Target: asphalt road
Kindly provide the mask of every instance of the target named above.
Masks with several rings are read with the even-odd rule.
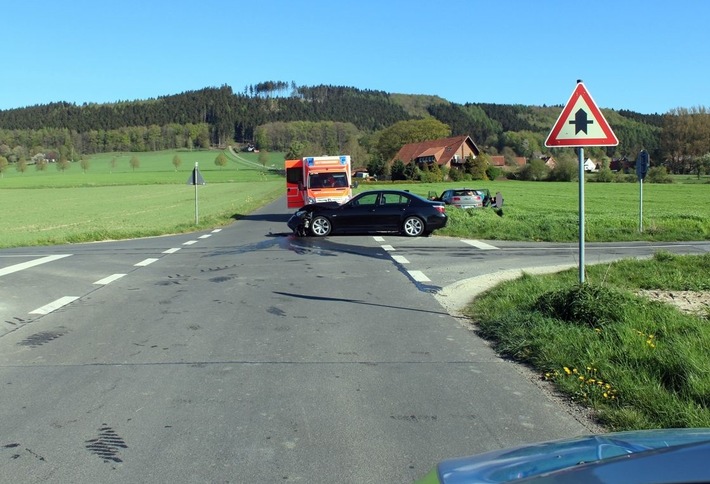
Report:
[[[279,201],[219,231],[127,241],[0,251],[0,482],[255,482],[410,482],[423,475],[439,460],[528,442],[584,434],[593,427],[543,391],[538,382],[518,366],[501,359],[457,317],[456,310],[478,291],[525,268],[553,269],[577,264],[579,254],[575,244],[530,244],[470,241],[439,237],[411,239],[395,236],[357,236],[297,239],[287,232],[285,202]],[[659,247],[648,244],[588,246],[587,263],[651,254]],[[663,244],[674,253],[704,253],[709,244]]]

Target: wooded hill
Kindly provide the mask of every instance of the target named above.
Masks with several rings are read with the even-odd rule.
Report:
[[[0,145],[7,149],[23,146],[29,155],[38,150],[56,149],[66,153],[70,144],[72,152],[85,153],[120,150],[133,151],[189,147],[225,146],[236,143],[257,143],[260,148],[275,151],[285,150],[283,144],[290,141],[274,135],[274,126],[312,130],[327,130],[329,137],[338,137],[339,129],[357,141],[367,153],[369,137],[399,121],[432,117],[451,127],[451,135],[469,135],[479,147],[493,153],[513,152],[517,156],[529,157],[551,151],[542,144],[564,106],[534,106],[479,103],[456,104],[436,96],[406,95],[328,85],[309,87],[270,81],[245,88],[243,93],[236,93],[227,85],[145,100],[79,105],[63,102],[0,111]],[[654,158],[659,157],[663,116],[602,109],[620,142],[618,147],[598,149],[599,153],[611,157],[634,157],[643,148]],[[328,143],[314,143],[326,151]],[[290,143],[299,138],[293,134]]]

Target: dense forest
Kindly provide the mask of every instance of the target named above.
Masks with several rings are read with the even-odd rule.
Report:
[[[447,126],[450,136],[467,135],[486,153],[534,158],[555,153],[544,146],[544,141],[563,106],[534,106],[479,103],[456,104],[435,96],[404,95],[339,86],[299,86],[280,81],[269,81],[245,88],[240,94],[227,85],[144,100],[80,105],[61,102],[0,111],[0,155],[11,163],[43,153],[52,152],[58,157],[71,160],[98,152],[205,148],[248,144],[267,151],[309,150],[320,153],[346,151],[366,164],[370,158],[380,156],[377,151],[379,135],[398,123],[432,118]],[[700,138],[710,139],[706,109],[680,110],[662,115],[603,109],[604,114],[620,141],[618,147],[590,148],[590,155],[607,159],[622,158],[634,159],[641,149],[648,151],[655,163],[667,163],[670,172],[693,171],[692,160],[710,152],[710,146]],[[688,136],[688,126],[695,130]]]

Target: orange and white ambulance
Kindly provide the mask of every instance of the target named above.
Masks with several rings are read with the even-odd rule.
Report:
[[[295,160],[286,160],[285,164],[288,208],[299,208],[310,203],[331,202],[344,203],[352,197],[351,172],[351,161],[349,155],[306,157]]]

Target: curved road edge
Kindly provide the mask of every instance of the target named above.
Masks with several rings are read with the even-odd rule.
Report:
[[[524,274],[531,274],[536,275],[553,273],[579,266],[576,264],[562,264],[560,265],[538,267],[531,267],[508,270],[478,276],[458,281],[443,288],[434,295],[437,300],[446,310],[451,315],[455,317],[464,317],[463,311],[468,304],[478,295],[494,287],[503,282],[515,279],[520,277]]]

